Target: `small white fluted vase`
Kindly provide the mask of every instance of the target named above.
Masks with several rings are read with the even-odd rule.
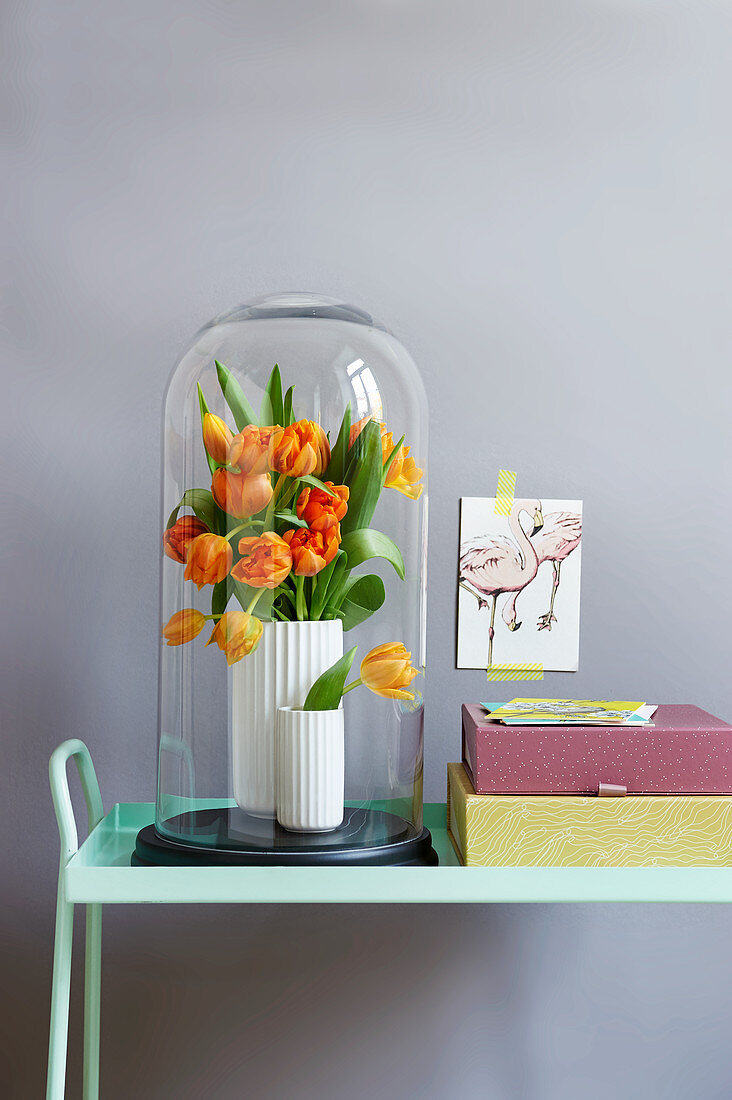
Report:
[[[342,705],[336,710],[308,711],[293,707],[279,707],[277,725],[277,819],[280,825],[289,830],[303,832],[332,831],[341,825],[344,813],[344,714]]]
[[[254,816],[271,819],[276,816],[276,728],[278,708],[285,706],[302,706],[313,682],[343,655],[343,634],[341,620],[264,623],[262,636],[256,650],[232,666],[231,752],[233,793],[239,808]]]

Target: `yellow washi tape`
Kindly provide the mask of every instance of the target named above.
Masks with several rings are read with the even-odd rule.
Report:
[[[539,663],[521,663],[513,665],[492,665],[487,668],[487,680],[492,681],[521,680],[543,680],[543,665]]]
[[[494,514],[509,515],[512,507],[516,481],[516,472],[503,469],[499,470],[495,499]]]
[[[487,680],[492,681],[525,680],[543,680],[543,665],[539,663],[520,663],[512,665],[492,665],[487,668]],[[494,514],[509,516],[513,504],[517,473],[502,468],[499,472],[495,497]]]

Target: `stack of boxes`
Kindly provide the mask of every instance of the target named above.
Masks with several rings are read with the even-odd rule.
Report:
[[[732,866],[732,726],[696,707],[685,705],[659,705],[651,728],[565,725],[509,726],[490,721],[485,706],[463,705],[463,762],[448,765],[448,831],[462,863],[470,866]]]

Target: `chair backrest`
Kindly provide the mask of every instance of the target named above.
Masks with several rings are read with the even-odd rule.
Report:
[[[69,739],[57,747],[51,755],[49,763],[49,776],[53,803],[59,830],[61,850],[60,856],[61,866],[65,865],[78,848],[78,832],[68,784],[67,763],[70,758],[74,759],[77,766],[86,803],[89,833],[101,821],[104,815],[101,793],[88,747],[80,739]]]

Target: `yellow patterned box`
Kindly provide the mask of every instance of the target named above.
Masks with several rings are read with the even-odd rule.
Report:
[[[463,764],[448,764],[448,828],[454,845],[465,866],[732,866],[732,795],[634,795],[623,797],[519,795],[477,795]]]

